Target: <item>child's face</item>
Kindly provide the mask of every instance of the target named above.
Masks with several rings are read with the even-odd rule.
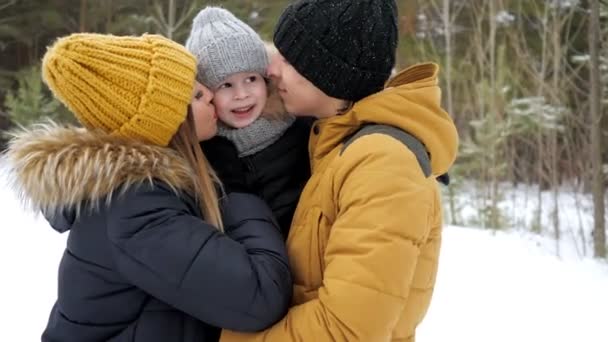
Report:
[[[216,88],[213,99],[219,119],[227,125],[234,128],[242,128],[247,126],[257,119],[261,115],[266,103],[267,97],[267,86],[265,80],[259,73],[245,72],[234,74],[227,78]]]

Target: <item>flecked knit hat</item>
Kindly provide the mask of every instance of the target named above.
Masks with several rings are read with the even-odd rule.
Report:
[[[382,89],[394,66],[398,38],[397,17],[397,7],[394,0],[299,0],[288,6],[280,17],[274,33],[274,42],[279,51],[296,70],[326,94],[339,99],[357,101]]]
[[[71,35],[60,39],[48,49],[43,59],[43,78],[56,97],[70,109],[84,126],[90,129],[101,129],[108,133],[137,139],[157,145],[166,146],[186,117],[188,105],[192,95],[196,69],[196,59],[182,46],[168,39],[158,35],[128,36],[123,37],[108,35],[83,33]]]
[[[228,11],[217,7],[206,7],[198,13],[194,19],[190,35],[185,45],[197,58],[197,78],[200,82],[213,89],[232,74],[243,72],[255,72],[265,75],[268,64],[268,58],[264,43],[255,31]]]

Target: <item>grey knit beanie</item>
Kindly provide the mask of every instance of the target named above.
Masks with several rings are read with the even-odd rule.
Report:
[[[243,72],[254,72],[265,75],[268,64],[268,58],[264,43],[258,34],[250,27],[227,10],[216,7],[206,7],[197,14],[193,21],[191,32],[186,42],[186,47],[197,57],[197,80],[207,86],[213,89],[232,74]]]

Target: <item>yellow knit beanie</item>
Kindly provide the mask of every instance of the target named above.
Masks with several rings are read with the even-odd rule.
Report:
[[[140,37],[127,36],[123,37],[108,35],[83,33],[71,35],[60,39],[48,49],[43,59],[43,78],[56,97],[70,109],[84,126],[90,129],[101,129],[111,134],[138,139],[157,145],[166,146],[186,117],[188,105],[191,99],[195,76],[196,60],[183,46],[159,35],[144,35]]]

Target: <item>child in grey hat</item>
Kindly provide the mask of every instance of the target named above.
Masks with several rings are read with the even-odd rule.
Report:
[[[202,145],[206,155],[228,192],[236,190],[255,193],[261,196],[271,207],[286,238],[301,191],[310,174],[307,146],[311,123],[287,114],[276,91],[265,76],[269,61],[265,44],[255,31],[228,11],[217,7],[206,7],[197,14],[193,21],[193,26],[185,46],[197,57],[197,80],[215,92],[213,101],[219,119],[217,136]]]

